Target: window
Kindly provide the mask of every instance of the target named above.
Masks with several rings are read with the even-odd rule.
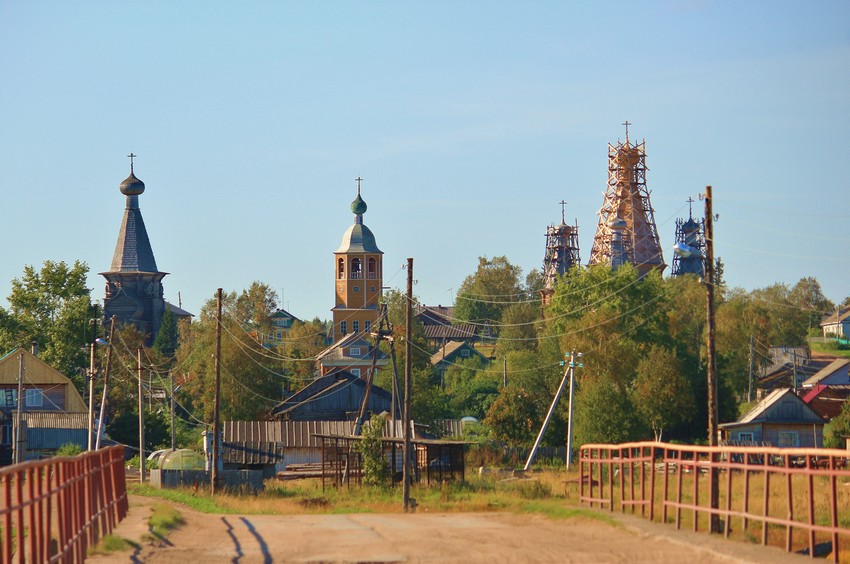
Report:
[[[369,332],[371,327],[371,323],[370,320],[365,320],[364,323],[364,328],[366,332]]]
[[[338,260],[338,279],[343,279],[344,277],[344,259],[340,258]]]
[[[276,337],[278,340],[282,339],[283,335],[284,334],[280,331],[276,332]]]
[[[341,321],[343,322],[340,322],[340,334],[343,335],[347,334],[347,324],[345,321]]]
[[[32,388],[30,389],[26,389],[25,402],[27,407],[42,407],[44,403],[44,395],[42,390],[37,388]]]
[[[374,279],[377,277],[376,262],[375,257],[370,257],[367,264],[368,264],[367,268],[368,268],[367,274],[369,279]]]
[[[355,333],[359,332],[359,321],[355,320],[354,322],[353,320],[353,332],[355,332]]]
[[[469,358],[470,356],[470,351],[468,348],[464,348],[460,350],[460,356],[463,358]]]
[[[752,432],[739,432],[738,435],[738,440],[742,442],[752,442],[754,441],[754,437]]]
[[[362,278],[362,260],[359,258],[353,258],[351,261],[351,269],[350,278],[354,279],[358,279]]]
[[[359,347],[354,347],[350,348],[350,356],[360,356],[361,352]]]
[[[361,375],[361,370],[359,369],[351,369],[350,371],[352,374],[353,375],[359,378]]]
[[[6,407],[11,407],[13,408],[17,406],[17,389],[2,389],[2,395],[0,395],[0,405],[4,405]]]
[[[778,447],[799,447],[799,437],[797,431],[780,431],[778,434]]]

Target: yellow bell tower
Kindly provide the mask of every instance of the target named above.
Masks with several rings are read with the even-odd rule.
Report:
[[[351,333],[369,333],[378,320],[380,298],[382,294],[382,251],[377,247],[374,234],[363,222],[363,214],[367,211],[367,206],[360,193],[360,184],[362,179],[357,177],[357,195],[350,207],[355,216],[355,221],[343,235],[341,245],[334,253],[335,305],[333,309],[334,342]]]

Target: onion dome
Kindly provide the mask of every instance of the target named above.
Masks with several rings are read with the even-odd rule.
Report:
[[[627,229],[627,224],[622,218],[616,217],[609,221],[608,225],[611,230],[621,231]]]
[[[123,194],[127,196],[136,196],[140,195],[144,192],[145,188],[144,182],[137,178],[134,174],[131,165],[131,170],[130,174],[120,185],[120,189]]]
[[[351,207],[352,212],[357,215],[361,215],[367,211],[367,206],[365,202],[362,198],[360,194],[358,188],[358,193],[354,201],[352,202]]]

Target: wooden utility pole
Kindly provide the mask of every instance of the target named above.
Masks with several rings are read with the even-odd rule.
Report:
[[[215,391],[212,448],[211,481],[211,493],[215,495],[219,478],[218,471],[219,446],[220,423],[220,372],[221,364],[220,360],[221,352],[221,332],[222,310],[222,288],[217,289],[217,315],[216,338],[215,363]]]
[[[410,456],[411,452],[410,421],[411,391],[412,387],[411,380],[411,336],[413,285],[413,258],[407,258],[407,275],[406,317],[405,340],[404,404],[403,414],[403,508],[406,513],[410,505],[411,463]]]
[[[705,279],[707,295],[707,358],[708,432],[708,445],[714,447],[718,445],[718,390],[717,373],[715,361],[715,326],[714,305],[715,279],[713,233],[712,186],[706,186],[705,199],[705,236],[706,250]],[[719,498],[718,470],[712,464],[710,474],[710,508],[713,512],[718,508]],[[710,520],[710,532],[720,532],[720,516],[716,513],[711,513]],[[711,460],[715,462],[715,454],[711,453]]]
[[[171,449],[172,451],[176,450],[175,416],[174,384],[174,379],[173,372],[169,369],[170,397],[170,404],[171,426]]]
[[[89,387],[88,394],[87,439],[87,450],[90,451],[93,449],[93,419],[95,388],[95,373],[96,355],[97,333],[97,317],[98,305],[94,303],[94,317],[91,321],[93,325],[93,334],[90,353]]]
[[[26,443],[22,431],[22,427],[23,419],[22,414],[24,406],[24,355],[22,351],[19,358],[19,372],[18,377],[17,400],[16,426],[15,437],[15,450],[14,461],[16,464],[23,461],[22,445]]]
[[[754,338],[751,334],[749,341],[749,362],[748,379],[749,383],[748,390],[748,396],[747,401],[752,402],[754,398],[753,393],[754,362]]]
[[[105,410],[107,398],[108,383],[109,379],[111,365],[112,351],[113,350],[112,343],[114,335],[115,323],[115,315],[111,319],[106,365],[104,375],[104,379],[101,403],[99,412],[97,438],[96,439],[95,450],[99,450],[103,433],[104,425]]]
[[[145,460],[144,437],[144,401],[142,379],[142,349],[138,347],[137,352],[138,395],[139,425],[139,445],[140,467],[140,483],[145,482]]]

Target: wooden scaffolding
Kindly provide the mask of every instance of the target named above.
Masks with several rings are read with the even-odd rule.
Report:
[[[609,166],[608,183],[602,207],[598,213],[599,221],[593,243],[589,264],[613,264],[612,241],[612,225],[617,225],[617,218],[625,222],[622,242],[626,260],[637,268],[643,276],[652,270],[662,271],[666,266],[659,240],[649,191],[646,184],[645,141],[633,144],[629,141],[628,128],[629,122],[625,122],[626,128],[626,141],[615,145],[609,144],[608,158]]]

